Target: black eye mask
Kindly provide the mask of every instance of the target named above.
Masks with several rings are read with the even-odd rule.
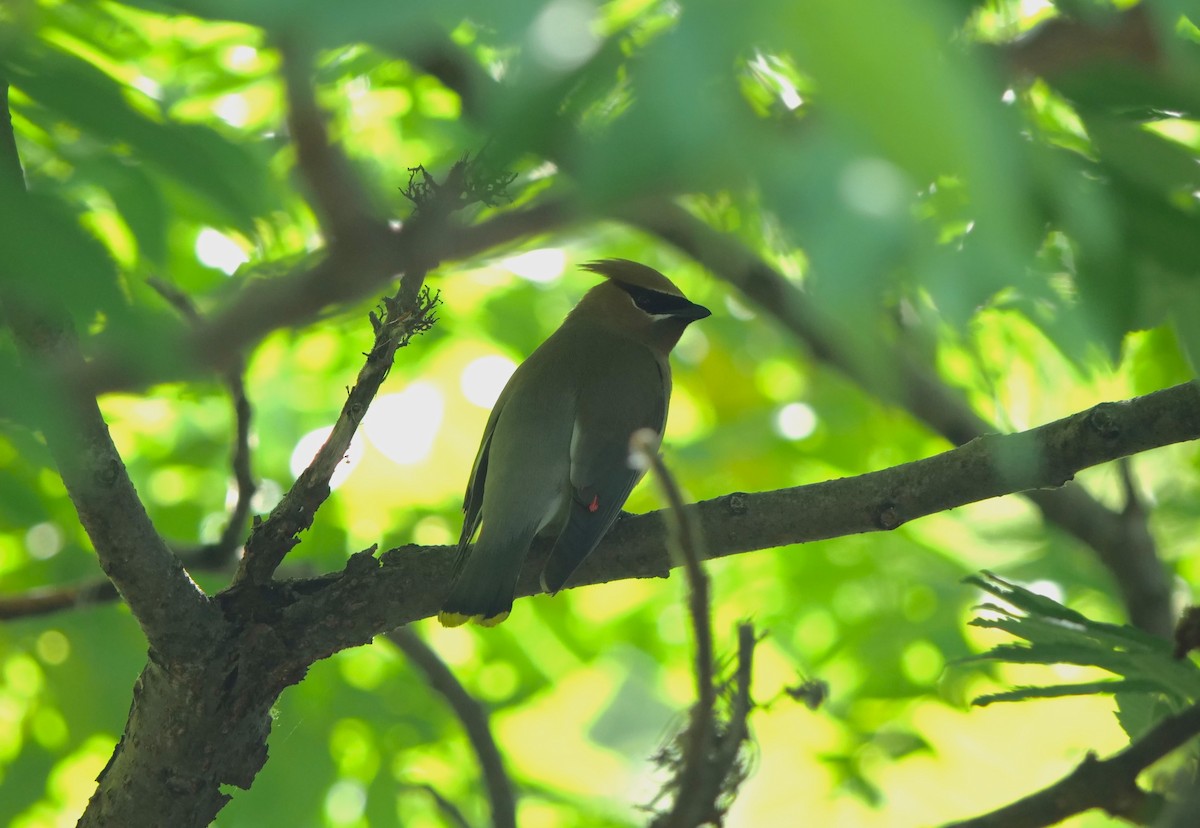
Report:
[[[700,307],[683,297],[614,280],[616,284],[630,296],[637,307],[646,313],[653,316],[669,315],[695,318]]]

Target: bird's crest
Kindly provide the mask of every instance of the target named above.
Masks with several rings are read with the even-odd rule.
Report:
[[[665,276],[651,267],[629,260],[617,258],[609,258],[581,264],[582,269],[598,274],[617,282],[637,288],[652,290],[683,298],[682,292]]]

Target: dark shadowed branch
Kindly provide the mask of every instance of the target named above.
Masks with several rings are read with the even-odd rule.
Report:
[[[1053,825],[1073,815],[1097,808],[1136,824],[1147,824],[1156,817],[1163,805],[1160,795],[1147,792],[1137,784],[1137,777],[1142,771],[1200,734],[1200,706],[1194,706],[1179,714],[1166,718],[1121,752],[1102,760],[1090,754],[1070,774],[1051,786],[991,813],[949,825],[945,828],[1041,828]]]
[[[709,581],[703,567],[703,537],[693,515],[686,510],[680,489],[659,453],[660,435],[646,428],[633,434],[630,443],[630,466],[650,470],[667,503],[668,547],[674,563],[685,569],[687,584],[687,603],[696,644],[695,673],[697,696],[684,731],[656,759],[673,773],[655,801],[668,797],[672,800],[671,810],[656,814],[651,824],[655,828],[691,828],[698,825],[721,824],[723,816],[745,776],[745,767],[739,760],[748,732],[746,717],[751,707],[749,686],[755,638],[750,624],[740,624],[736,676],[725,694],[730,700],[726,715],[718,715],[717,704],[722,688],[717,684],[713,650]]]
[[[368,196],[340,146],[330,141],[324,115],[320,112],[312,82],[312,56],[303,45],[286,41],[281,50],[290,138],[296,148],[298,168],[303,177],[310,195],[310,199],[320,218],[320,224],[331,245],[353,244],[356,238],[365,234],[378,235],[385,226],[370,209]]]
[[[920,421],[958,446],[996,430],[970,407],[961,394],[948,387],[929,369],[864,330],[849,338],[844,329],[823,316],[786,278],[736,238],[717,231],[672,202],[660,201],[625,212],[625,219],[677,247],[746,295],[757,307],[802,341],[816,358],[842,372],[879,399],[902,406]],[[1134,624],[1166,638],[1174,625],[1170,610],[1170,583],[1143,515],[1136,511],[1113,511],[1076,486],[1069,486],[1053,491],[1030,491],[1025,495],[1038,506],[1046,518],[1091,547],[1112,574]]]
[[[461,722],[481,767],[491,809],[493,828],[516,828],[516,806],[513,785],[505,767],[503,757],[492,735],[487,709],[464,688],[450,669],[412,628],[404,627],[389,632],[387,636],[424,675],[429,686],[442,696]]]
[[[153,526],[135,490],[94,397],[78,385],[46,390],[40,419],[43,436],[81,522],[96,551],[102,569],[130,606],[153,650],[167,663],[181,659],[213,635],[217,614]],[[0,305],[24,360],[33,366],[48,362],[73,365],[85,371],[83,357],[69,319],[60,308],[28,307],[22,299],[6,290],[0,293]],[[10,117],[4,118],[0,150],[7,153],[0,165],[5,170],[0,197],[6,211],[19,211],[26,197],[20,163]]]
[[[1137,6],[1127,11],[1109,16],[1105,20],[1097,22],[1060,17],[1052,18],[1017,40],[999,47],[999,54],[1015,75],[1035,75],[1053,79],[1073,73],[1083,72],[1105,64],[1154,69],[1162,57],[1163,51],[1153,26],[1152,13],[1144,6]]]
[[[223,380],[229,392],[234,414],[234,435],[231,454],[231,465],[236,493],[234,506],[218,541],[186,549],[174,548],[188,570],[195,568],[212,570],[222,568],[233,560],[245,537],[252,501],[257,488],[252,472],[251,439],[252,409],[246,392],[244,379],[245,363],[239,359],[223,373]],[[201,324],[202,318],[191,297],[171,284],[159,279],[150,279],[148,284],[193,325]]]

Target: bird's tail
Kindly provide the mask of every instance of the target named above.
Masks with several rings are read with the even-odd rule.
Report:
[[[494,626],[505,620],[510,612],[523,560],[532,539],[509,539],[504,543],[499,544],[486,540],[486,530],[474,546],[461,549],[455,579],[437,617],[443,626],[452,627],[471,621],[487,627]]]

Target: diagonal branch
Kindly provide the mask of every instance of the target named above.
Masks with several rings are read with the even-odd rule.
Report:
[[[156,654],[167,663],[175,662],[211,638],[217,623],[216,612],[153,526],[135,490],[94,397],[78,386],[46,387],[42,389],[42,433],[81,522],[96,551],[102,569],[124,597]],[[23,359],[36,366],[46,360],[86,369],[76,336],[61,312],[44,308],[28,308],[6,291],[0,294],[4,315],[14,334]],[[26,198],[23,181],[18,179],[21,158],[10,155],[17,147],[8,116],[1,125],[0,151],[7,150],[0,196],[12,209]],[[4,105],[7,113],[7,86],[4,82]]]
[[[439,299],[426,291],[411,304],[398,298],[384,299],[384,311],[378,319],[373,313],[371,319],[375,329],[375,341],[338,417],[330,434],[313,459],[267,518],[255,525],[247,542],[244,555],[234,581],[235,585],[244,582],[262,585],[269,581],[287,553],[299,543],[298,533],[310,527],[317,511],[330,494],[329,480],[347,454],[353,437],[370,404],[391,369],[396,351],[408,344],[412,337],[429,329],[435,320],[432,314]]]
[[[481,766],[491,808],[493,828],[513,828],[517,825],[514,792],[502,755],[492,735],[488,712],[485,707],[464,688],[450,669],[419,635],[405,626],[389,632],[388,637],[425,676],[429,685],[444,698],[461,722]]]
[[[1051,786],[988,814],[948,825],[944,828],[1042,828],[1056,824],[1069,817],[1096,808],[1138,824],[1146,824],[1160,805],[1156,795],[1144,791],[1137,783],[1137,777],[1142,771],[1200,734],[1200,704],[1161,721],[1143,736],[1118,753],[1102,761],[1090,753],[1070,774]]]
[[[353,244],[354,238],[368,234],[378,234],[383,225],[372,217],[367,194],[338,145],[330,141],[323,116],[318,107],[311,77],[312,69],[311,53],[295,43],[286,42],[281,50],[290,136],[296,148],[299,169],[307,183],[322,226],[333,244]]]

